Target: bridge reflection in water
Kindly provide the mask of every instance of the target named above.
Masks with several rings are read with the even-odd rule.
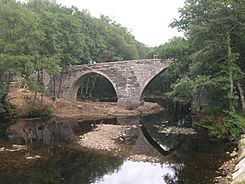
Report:
[[[34,142],[38,142],[52,147],[62,145],[76,141],[80,135],[93,130],[96,126],[96,124],[108,124],[115,123],[113,124],[123,125],[131,127],[131,128],[124,132],[123,140],[125,140],[125,144],[128,144],[130,141],[130,148],[132,153],[137,154],[143,154],[151,156],[160,156],[163,154],[167,154],[168,152],[163,150],[150,136],[146,129],[140,123],[140,117],[131,117],[127,118],[119,118],[115,119],[90,121],[78,122],[72,122],[58,121],[54,119],[44,120],[43,119],[30,121],[24,120],[19,120],[13,125],[8,128],[7,133],[9,140],[12,142],[20,144],[27,144],[31,146]]]
[[[62,183],[69,183],[73,181],[84,183],[112,183],[112,181],[118,181],[126,183],[130,180],[132,184],[138,184],[139,181],[138,176],[142,178],[142,183],[146,182],[159,183],[195,183],[211,184],[216,174],[214,171],[218,169],[225,158],[224,154],[227,150],[226,143],[209,138],[206,131],[200,133],[190,135],[186,134],[176,135],[169,132],[164,133],[162,130],[173,126],[180,127],[190,125],[186,122],[171,120],[170,116],[160,117],[160,115],[153,115],[141,119],[137,117],[78,122],[69,122],[52,120],[38,120],[30,121],[20,120],[7,129],[7,134],[10,140],[15,143],[35,144],[37,141],[44,144],[51,148],[62,147],[61,153],[56,152],[52,158],[42,167],[37,166],[33,169],[26,169],[18,172],[18,180],[23,179],[23,175],[29,175],[31,171],[34,179],[37,172],[41,176],[45,173],[50,175],[49,181],[53,180],[54,177],[61,181],[63,177]],[[120,157],[97,155],[97,152],[90,152],[88,156],[85,152],[76,152],[69,148],[65,150],[62,148],[67,148],[68,143],[76,141],[79,135],[93,130],[97,124],[112,124],[125,125],[130,128],[126,130],[122,139],[121,143],[131,150],[131,154],[152,156],[161,158],[160,161],[154,164],[147,162],[137,162],[124,160]],[[0,172],[0,182],[12,180],[12,176],[7,176]],[[54,172],[60,170],[61,174]],[[135,172],[137,175],[130,175]]]

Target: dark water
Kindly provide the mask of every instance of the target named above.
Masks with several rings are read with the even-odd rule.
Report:
[[[58,122],[54,120],[17,121],[16,123],[4,128],[0,132],[0,149],[4,147],[4,151],[0,151],[0,179],[0,184],[47,184],[51,183],[60,184],[88,184],[92,183],[101,184],[185,184],[212,184],[215,176],[217,176],[216,172],[226,158],[225,152],[231,150],[231,146],[221,140],[217,140],[209,137],[207,132],[203,129],[198,129],[192,126],[190,119],[188,106],[180,107],[172,104],[164,113],[162,113],[141,118],[137,117],[133,118],[123,118],[108,120],[101,120],[81,122]],[[122,146],[126,146],[131,154],[143,154],[152,156],[158,154],[159,159],[156,163],[129,160],[122,156],[115,156],[101,152],[78,149],[73,143],[78,139],[77,136],[89,131],[93,131],[97,124],[113,124],[130,125],[134,127],[126,132],[120,143]],[[26,142],[33,147],[26,150],[16,151],[6,151],[7,147],[11,150],[13,144],[25,144]]]

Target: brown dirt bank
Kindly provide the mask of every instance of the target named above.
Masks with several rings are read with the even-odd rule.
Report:
[[[163,110],[163,108],[159,105],[155,103],[153,103],[145,102],[144,105],[137,108],[133,110],[127,110],[122,107],[118,107],[116,103],[108,102],[78,102],[70,101],[63,99],[59,99],[55,104],[54,117],[58,119],[82,120],[102,119],[105,118],[121,117],[128,116],[134,116],[145,115],[159,112]]]
[[[38,94],[34,104],[34,94],[26,89],[12,88],[8,95],[7,101],[10,105],[14,106],[13,113],[21,117],[27,117],[29,112],[34,108],[41,111],[49,108],[53,109],[53,116],[58,119],[63,120],[87,120],[108,118],[128,116],[134,116],[145,115],[149,114],[156,113],[163,110],[163,108],[157,104],[153,103],[145,102],[144,105],[133,110],[127,110],[122,107],[118,107],[116,103],[108,102],[86,102],[70,101],[62,98],[58,99],[54,102],[49,97]]]

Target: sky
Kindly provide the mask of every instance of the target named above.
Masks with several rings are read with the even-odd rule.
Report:
[[[130,30],[137,40],[150,47],[158,46],[164,43],[174,36],[180,36],[184,35],[176,30],[169,27],[169,23],[175,18],[178,18],[178,9],[184,5],[184,0],[56,0],[57,3],[64,5],[68,7],[75,6],[81,10],[86,9],[90,12],[92,16],[99,17],[100,15],[104,15],[109,16],[109,18],[119,23]]]
[[[159,180],[163,184],[165,184],[164,177],[168,177],[174,181],[176,181],[176,178],[175,171],[171,166],[170,164],[162,164],[156,163],[142,162],[124,161],[124,163],[117,169],[112,172],[110,172],[102,177],[103,178],[99,178],[92,184],[139,184],[137,183],[144,184],[159,184]],[[180,163],[174,165],[177,166],[181,167]]]

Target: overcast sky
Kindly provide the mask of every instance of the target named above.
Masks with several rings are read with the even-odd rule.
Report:
[[[179,36],[183,34],[177,32],[177,30],[169,28],[168,25],[173,19],[178,17],[178,8],[184,6],[184,0],[57,0],[57,3],[70,7],[73,5],[77,7],[81,10],[86,9],[90,12],[92,16],[99,17],[101,14],[109,16],[111,19],[119,23],[123,26],[128,28],[138,41],[142,42],[148,46],[158,46],[174,36]]]

